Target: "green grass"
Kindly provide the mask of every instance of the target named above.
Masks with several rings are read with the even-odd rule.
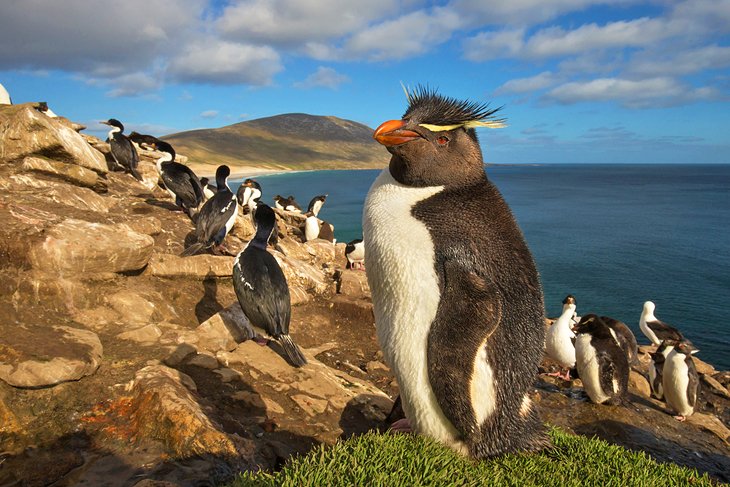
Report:
[[[277,473],[243,473],[229,486],[233,487],[254,486],[419,486],[432,485],[457,486],[488,485],[511,486],[582,486],[586,485],[607,486],[715,486],[706,474],[701,475],[695,470],[672,464],[658,463],[642,452],[633,452],[601,440],[572,435],[553,427],[550,432],[554,448],[538,454],[514,454],[487,461],[475,462],[464,458],[431,440],[417,436],[370,433],[330,446],[319,446],[306,455],[295,459]]]

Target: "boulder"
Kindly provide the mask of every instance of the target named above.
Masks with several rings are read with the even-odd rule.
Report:
[[[365,272],[357,270],[351,270],[346,269],[338,271],[337,282],[337,292],[344,295],[359,299],[370,298],[370,292],[367,279]]]
[[[123,224],[108,225],[73,219],[68,219],[48,229],[46,238],[31,248],[29,254],[29,259],[33,268],[50,272],[58,272],[64,274],[73,274],[132,271],[142,269],[151,258],[154,241],[152,237],[135,232]]]
[[[159,234],[162,230],[162,223],[158,218],[151,216],[145,217],[138,217],[125,223],[125,225],[133,231],[147,235],[154,236]]]
[[[278,252],[272,252],[280,265],[290,287],[298,285],[312,294],[321,295],[332,291],[332,281],[327,277],[323,271],[314,266],[298,260],[293,259]]]
[[[5,329],[0,336],[0,379],[14,387],[33,388],[53,386],[62,382],[77,380],[95,372],[101,363],[103,348],[98,336],[93,332],[65,326],[54,326],[50,328],[35,326],[9,333]]]
[[[647,379],[641,374],[636,371],[631,370],[629,376],[628,389],[630,392],[643,397],[650,397],[651,393],[651,388],[649,383]]]
[[[23,433],[19,422],[16,416],[10,408],[6,404],[2,394],[0,394],[0,444],[5,445],[7,440],[10,438],[19,436]]]
[[[153,320],[153,317],[159,318],[159,312],[156,311],[154,304],[133,291],[127,290],[122,290],[106,298],[107,303],[120,315],[123,322],[133,324],[146,324]]]
[[[156,343],[162,335],[160,327],[155,324],[148,324],[143,326],[126,331],[116,336],[120,339],[132,341],[144,345],[150,345]]]
[[[227,308],[217,313],[202,323],[193,331],[181,334],[177,341],[182,344],[192,344],[199,350],[205,350],[214,354],[220,351],[230,351],[235,349],[239,343],[254,337],[255,333],[239,304],[236,302]]]
[[[26,157],[23,161],[21,168],[24,171],[31,171],[49,175],[65,180],[75,185],[90,188],[96,187],[100,182],[98,175],[94,171],[78,165],[73,165],[37,157]]]
[[[84,167],[100,173],[106,173],[108,169],[106,161],[103,155],[91,147],[82,136],[62,122],[44,115],[34,108],[34,103],[0,107],[0,159],[7,161],[19,160],[27,156],[39,156]]]
[[[153,438],[163,443],[179,457],[188,457],[201,454],[229,456],[236,455],[236,448],[234,444],[220,428],[209,419],[194,396],[185,384],[195,384],[190,377],[174,369],[161,365],[144,367],[136,373],[132,389],[131,420],[135,438]]]
[[[314,239],[302,245],[309,253],[314,263],[326,268],[333,268],[336,254],[334,243],[321,239]]]
[[[170,254],[154,254],[152,257],[146,270],[148,274],[159,277],[172,278],[178,278],[182,277],[203,280],[216,277],[230,277],[232,273],[234,257],[226,256],[218,256],[207,254],[203,254],[186,257],[181,257]]]
[[[117,204],[114,200],[103,197],[90,189],[81,187],[75,187],[65,184],[56,184],[54,185],[49,185],[48,189],[42,193],[43,197],[64,205],[69,206],[83,210],[87,210],[102,213],[108,213],[110,208]]]

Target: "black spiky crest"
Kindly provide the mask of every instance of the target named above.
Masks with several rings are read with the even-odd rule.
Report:
[[[421,85],[417,85],[412,91],[406,89],[406,94],[409,102],[409,106],[402,118],[413,120],[419,124],[425,124],[437,126],[463,126],[470,128],[481,125],[497,127],[503,125],[506,119],[493,116],[503,107],[491,109],[488,103],[481,103],[447,97],[439,94],[436,89]]]

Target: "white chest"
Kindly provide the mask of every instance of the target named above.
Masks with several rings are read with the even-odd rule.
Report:
[[[663,387],[665,399],[670,408],[678,414],[687,416],[693,414],[694,405],[689,403],[687,395],[687,391],[689,386],[689,372],[688,367],[685,361],[686,356],[673,349],[667,357],[663,370]]]
[[[368,257],[367,276],[372,295],[377,333],[384,355],[398,379],[405,412],[415,430],[450,443],[454,436],[454,428],[443,415],[430,386],[427,368],[427,342],[430,326],[436,314],[440,298],[439,284],[434,265],[435,254],[432,239],[426,226],[410,213],[415,204],[442,191],[444,187],[411,188],[394,181],[387,167],[372,185],[364,205],[363,224],[365,251]]]
[[[583,333],[577,336],[575,345],[576,361],[577,368],[586,392],[593,402],[600,404],[611,398],[602,388],[600,382],[600,367],[597,359],[595,347],[590,343],[592,339],[591,335]]]
[[[315,239],[319,236],[320,228],[319,221],[316,216],[309,216],[305,221],[305,237],[306,241],[310,241]]]

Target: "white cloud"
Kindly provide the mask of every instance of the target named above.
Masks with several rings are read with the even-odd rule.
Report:
[[[501,58],[511,57],[520,54],[524,47],[524,29],[505,29],[505,30],[485,32],[480,33],[466,40],[463,47],[464,57],[469,60],[478,62]]]
[[[218,117],[219,113],[219,111],[215,110],[207,110],[200,113],[200,118],[210,119]]]
[[[566,13],[580,11],[594,5],[628,3],[632,3],[634,0],[537,0],[488,1],[480,0],[455,0],[450,3],[450,7],[473,24],[478,24],[526,26],[548,21]]]
[[[168,73],[176,79],[181,81],[216,84],[239,84],[266,85],[271,83],[274,75],[283,69],[278,53],[272,47],[250,45],[221,41],[210,38],[187,45],[181,54],[173,59],[168,68]]]
[[[242,0],[228,6],[216,24],[220,32],[227,38],[241,41],[263,43],[274,46],[296,46],[303,43],[325,41],[349,35],[362,29],[371,21],[387,17],[396,13],[397,3],[384,0],[371,0],[367,2],[348,0]]]
[[[652,106],[668,106],[706,99],[711,99],[719,95],[716,91],[709,87],[693,88],[689,87],[671,78],[659,77],[640,80],[634,80],[615,78],[601,78],[588,81],[568,82],[553,89],[545,95],[545,99],[555,101],[562,104],[570,104],[589,101],[615,101],[627,107],[634,108],[640,108]]]
[[[653,50],[638,54],[632,59],[627,68],[630,73],[641,75],[655,76],[678,75],[690,74],[705,70],[723,69],[730,66],[730,47],[714,45],[668,52],[661,50]]]
[[[324,87],[333,89],[337,88],[340,84],[351,81],[349,77],[341,74],[332,68],[320,66],[317,71],[309,75],[305,80],[293,83],[295,87],[305,89],[317,87]]]
[[[353,35],[345,44],[345,52],[357,56],[364,56],[371,60],[383,60],[402,59],[422,54],[430,50],[436,45],[448,40],[454,31],[462,25],[462,19],[453,11],[446,8],[438,7],[429,12],[423,10],[412,12],[392,20],[386,21],[368,28]]]
[[[549,71],[545,71],[531,77],[511,80],[502,85],[495,90],[495,94],[498,95],[513,93],[528,93],[544,89],[554,85],[561,81],[562,78]]]

